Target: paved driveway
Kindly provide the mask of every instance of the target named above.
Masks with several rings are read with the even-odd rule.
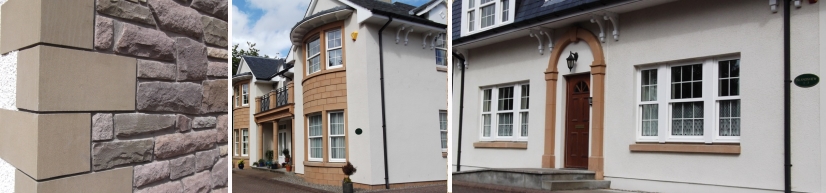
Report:
[[[270,172],[233,172],[232,177],[232,192],[239,193],[261,193],[265,192],[280,193],[325,193],[328,191],[324,191],[275,180],[268,180],[283,174],[279,174]]]

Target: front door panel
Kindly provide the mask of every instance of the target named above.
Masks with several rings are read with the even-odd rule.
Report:
[[[590,107],[589,103],[590,91],[590,78],[589,74],[568,76],[567,87],[565,129],[565,168],[587,168],[588,164],[589,130],[589,115]]]

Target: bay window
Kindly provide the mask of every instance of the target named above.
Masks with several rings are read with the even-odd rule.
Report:
[[[337,67],[341,67],[343,63],[342,60],[342,38],[341,29],[336,29],[327,31],[325,36],[327,41],[326,43],[327,63],[327,67],[328,69]]]
[[[489,29],[512,22],[514,15],[513,7],[515,7],[515,1],[509,0],[465,0],[464,4],[468,5],[462,8],[466,17],[462,18],[466,24],[466,26],[462,28],[463,32],[462,34],[471,34]]]
[[[345,131],[344,114],[341,110],[337,112],[332,112],[328,114],[328,120],[330,147],[330,162],[344,162],[346,158],[345,139]]]
[[[529,84],[512,84],[510,85],[497,86],[488,88],[483,88],[481,93],[482,97],[481,128],[481,139],[484,141],[520,141],[527,140],[528,132],[529,94]]]
[[[311,74],[320,71],[320,38],[318,37],[313,37],[307,44],[307,64],[308,74]]]
[[[308,130],[309,156],[308,161],[322,161],[323,155],[322,150],[323,152],[322,143],[323,145],[322,138],[322,120],[321,115],[313,115],[308,117]]]
[[[637,141],[646,142],[681,142],[712,143],[739,142],[740,134],[739,58],[714,58],[679,64],[662,65],[640,68],[637,73],[638,104],[637,117]]]

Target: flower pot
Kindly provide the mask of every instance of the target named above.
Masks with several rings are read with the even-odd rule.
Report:
[[[240,163],[239,162],[238,167],[239,169],[243,170],[244,166],[244,164]]]
[[[344,193],[352,193],[354,192],[353,187],[353,183],[351,182],[346,182],[343,180],[342,184],[342,188]]]
[[[292,166],[291,165],[287,165],[285,168],[287,172],[291,172]]]

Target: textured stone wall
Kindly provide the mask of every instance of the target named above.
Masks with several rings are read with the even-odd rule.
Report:
[[[134,167],[133,188],[134,192],[227,192],[228,169],[227,134],[228,122],[227,117],[228,67],[227,62],[228,8],[227,0],[96,0],[94,51],[137,58],[135,112],[104,112],[92,113],[92,170],[97,171],[123,167]]]

